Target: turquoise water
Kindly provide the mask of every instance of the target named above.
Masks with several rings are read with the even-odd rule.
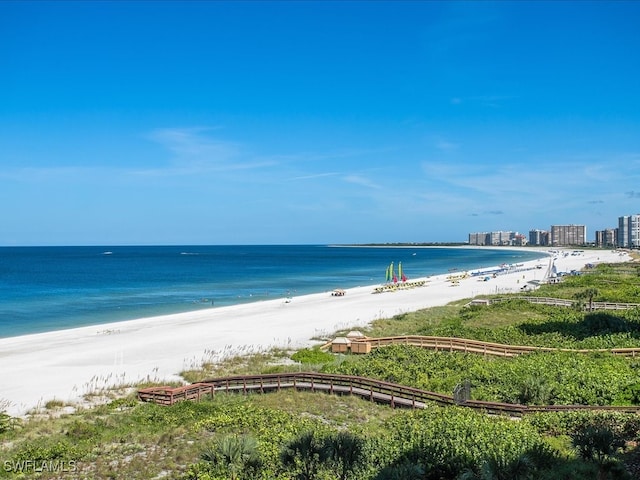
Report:
[[[445,273],[452,269],[466,270],[508,263],[518,263],[542,257],[541,253],[525,250],[461,248],[377,247],[350,247],[315,245],[263,246],[141,246],[79,247],[0,247],[0,337],[5,337],[166,314],[325,291],[338,287],[343,288],[384,283],[386,269],[391,262],[402,262],[404,272],[410,279]]]

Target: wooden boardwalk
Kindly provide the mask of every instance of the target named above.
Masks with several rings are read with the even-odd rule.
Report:
[[[198,401],[204,398],[210,398],[221,393],[265,393],[290,389],[301,391],[321,392],[338,395],[355,395],[372,402],[386,404],[394,408],[404,408],[421,409],[429,405],[460,405],[490,414],[505,415],[513,417],[520,417],[529,413],[545,411],[602,410],[630,413],[640,413],[640,406],[620,407],[604,406],[568,405],[534,406],[472,400],[456,403],[451,396],[364,377],[306,372],[224,377],[212,379],[189,385],[173,388],[164,386],[146,388],[138,391],[138,398],[142,401],[169,406],[181,401]]]
[[[485,304],[490,304],[503,302],[511,300],[523,300],[535,304],[541,304],[554,306],[573,307],[580,304],[577,300],[564,299],[549,297],[525,296],[515,295],[508,297],[499,297],[484,299],[482,300],[486,300]],[[603,302],[592,302],[591,307],[594,310],[625,310],[640,307],[640,304],[636,303],[625,303]],[[584,302],[583,309],[589,309],[589,302]]]
[[[640,347],[604,349],[572,349],[545,347],[509,345],[454,337],[421,336],[416,335],[408,335],[404,336],[378,337],[360,337],[350,338],[350,350],[356,352],[362,352],[374,348],[392,345],[409,345],[439,351],[471,353],[489,356],[511,357],[538,352],[565,352],[581,354],[596,353],[610,353],[614,355],[633,357],[640,356]],[[365,348],[361,346],[367,344],[371,348]],[[361,348],[353,348],[359,344]]]

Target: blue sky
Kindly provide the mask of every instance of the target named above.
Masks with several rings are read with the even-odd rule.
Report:
[[[381,2],[265,2],[125,2],[0,2],[0,245],[131,244],[233,244],[466,241],[469,231],[548,229],[551,224],[585,224],[591,240],[595,230],[616,226],[618,216],[640,213],[640,2]]]

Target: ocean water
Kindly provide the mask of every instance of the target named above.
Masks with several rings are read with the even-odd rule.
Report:
[[[210,308],[351,287],[385,283],[385,270],[392,261],[397,266],[401,261],[406,277],[415,278],[445,273],[453,269],[467,270],[507,263],[518,263],[542,257],[541,253],[525,250],[430,247],[352,247],[317,245],[263,246],[164,246],[0,247],[0,338],[131,319]]]

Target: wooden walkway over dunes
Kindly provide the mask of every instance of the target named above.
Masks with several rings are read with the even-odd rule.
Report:
[[[399,336],[373,338],[365,337],[350,337],[347,342],[342,340],[334,344],[337,339],[326,345],[331,347],[333,352],[369,353],[372,348],[394,345],[409,345],[438,351],[471,353],[494,356],[509,357],[537,352],[553,352],[590,353],[610,353],[616,355],[633,357],[640,356],[640,347],[605,349],[573,349],[527,346],[508,345],[453,337],[421,336],[413,335]]]
[[[546,297],[524,296],[517,295],[508,297],[499,297],[483,299],[473,299],[468,305],[488,305],[513,300],[523,300],[535,304],[541,304],[555,306],[574,307],[582,303],[576,300],[555,298],[551,297]],[[640,307],[639,303],[625,303],[603,302],[592,302],[591,307],[592,310],[623,310]],[[589,302],[582,302],[585,309],[590,309]]]
[[[505,415],[513,417],[520,417],[526,414],[538,412],[583,410],[596,411],[604,410],[628,413],[640,413],[640,406],[631,406],[627,407],[613,406],[562,405],[536,406],[469,400],[457,403],[451,396],[364,377],[306,372],[286,373],[227,377],[211,379],[201,382],[179,387],[150,387],[138,391],[138,398],[142,401],[169,406],[181,401],[197,401],[223,393],[259,394],[284,390],[320,392],[339,395],[356,395],[369,401],[388,405],[394,408],[403,408],[420,409],[433,404],[444,406],[458,405],[477,410],[488,414]]]

